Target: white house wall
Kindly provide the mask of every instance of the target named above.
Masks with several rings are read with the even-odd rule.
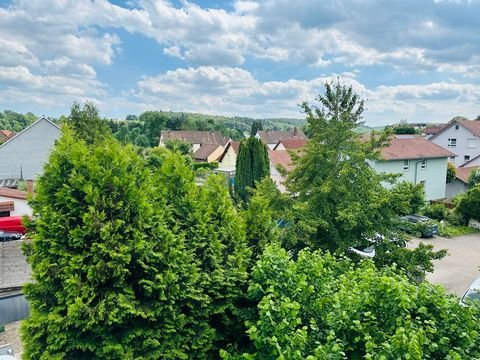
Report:
[[[465,163],[464,156],[467,155],[472,159],[476,156],[480,154],[480,140],[476,135],[466,128],[459,123],[459,129],[455,129],[456,125],[454,124],[447,129],[438,134],[435,138],[429,140],[434,143],[456,154],[455,162],[454,163],[457,167]],[[468,139],[476,139],[476,148],[468,148],[467,145]],[[457,139],[455,147],[448,147],[448,138],[453,138]]]
[[[0,146],[0,179],[6,179],[10,178],[19,179],[22,171],[24,179],[35,179],[39,174],[43,172],[43,166],[48,161],[49,155],[53,147],[55,142],[60,136],[60,129],[46,120],[42,119],[9,141]]]
[[[32,215],[32,210],[25,199],[20,199],[2,196],[0,196],[0,202],[14,201],[14,211],[10,211],[10,216],[13,216]]]
[[[447,158],[439,158],[435,159],[427,159],[427,165],[426,169],[421,169],[420,160],[409,160],[409,168],[404,171],[404,160],[378,161],[373,164],[374,167],[378,172],[400,174],[398,181],[409,181],[417,184],[423,181],[425,185],[425,196],[427,201],[442,199],[446,197],[446,184]],[[416,174],[415,173],[415,167],[417,167]],[[387,183],[385,187],[390,187]]]

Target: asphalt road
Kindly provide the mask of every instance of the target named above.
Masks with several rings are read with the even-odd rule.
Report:
[[[444,249],[448,249],[448,255],[444,258],[434,262],[435,266],[434,272],[427,275],[427,278],[431,283],[443,285],[446,291],[461,296],[475,279],[480,277],[480,233],[478,233],[447,239],[448,238],[435,237],[428,239],[413,239],[409,242],[408,247],[416,247],[421,242],[428,244],[432,244],[436,250]]]

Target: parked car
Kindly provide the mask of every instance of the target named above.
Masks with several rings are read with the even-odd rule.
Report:
[[[6,232],[2,230],[0,230],[0,242],[4,242],[8,241],[19,240],[21,239],[23,235],[21,233],[13,232]]]
[[[362,245],[350,247],[346,250],[349,252],[354,253],[362,257],[371,258],[375,257],[376,253],[375,247],[384,242],[386,238],[383,234],[376,233],[371,237],[365,238],[365,242]],[[405,239],[401,236],[392,232],[387,239],[388,242],[396,245],[400,247],[404,248],[406,247],[406,243]]]
[[[438,225],[431,219],[425,216],[417,215],[407,215],[399,218],[398,221],[398,228],[401,230],[419,237],[431,237],[438,233]]]
[[[470,301],[480,301],[480,278],[477,278],[470,286],[462,297],[460,301],[460,305],[467,306]]]

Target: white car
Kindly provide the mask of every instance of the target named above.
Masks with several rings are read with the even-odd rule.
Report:
[[[462,297],[460,301],[460,305],[467,306],[469,301],[480,301],[480,278],[477,278],[470,286]]]

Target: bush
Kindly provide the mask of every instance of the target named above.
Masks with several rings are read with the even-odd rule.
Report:
[[[462,197],[461,197],[456,209],[467,221],[471,219],[480,220],[480,184],[468,190]]]
[[[218,162],[195,162],[191,164],[193,170],[197,170],[203,168],[210,169],[212,170],[218,168]]]
[[[426,216],[436,220],[445,220],[447,215],[447,210],[444,204],[436,204],[426,205],[423,209],[422,213]]]

